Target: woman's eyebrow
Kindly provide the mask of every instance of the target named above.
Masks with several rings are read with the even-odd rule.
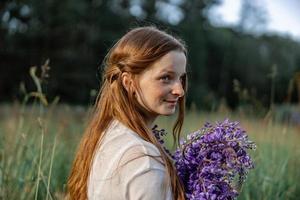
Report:
[[[174,72],[176,71],[165,69],[164,68],[161,72],[161,73],[165,73],[176,74],[176,75],[179,73]],[[186,72],[184,72],[179,76],[183,76],[186,75]]]

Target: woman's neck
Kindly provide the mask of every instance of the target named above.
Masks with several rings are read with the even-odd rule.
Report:
[[[151,117],[147,117],[147,119],[145,120],[147,127],[151,130],[153,126],[153,124],[157,116],[153,116]]]

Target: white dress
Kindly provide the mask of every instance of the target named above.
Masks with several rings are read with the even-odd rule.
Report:
[[[172,200],[171,189],[170,185],[165,183],[166,170],[163,164],[153,158],[143,155],[146,154],[156,156],[160,156],[159,150],[152,144],[144,140],[133,131],[122,124],[122,123],[114,119],[107,130],[100,147],[97,151],[94,158],[88,182],[88,199],[91,200]]]

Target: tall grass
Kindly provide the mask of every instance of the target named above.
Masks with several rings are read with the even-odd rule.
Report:
[[[86,111],[88,108],[64,105],[60,105],[50,106],[44,109],[44,113],[42,119],[37,106],[27,106],[22,108],[20,104],[0,105],[0,128],[1,132],[0,149],[0,199],[62,199],[64,194],[66,181],[76,148],[87,120],[88,115]],[[256,165],[255,169],[251,171],[244,185],[239,199],[299,199],[300,195],[300,173],[299,169],[300,163],[300,147],[298,143],[300,138],[300,134],[297,128],[282,124],[277,123],[265,122],[260,119],[241,117],[239,115],[215,113],[199,113],[191,111],[187,113],[184,132],[188,133],[201,127],[205,121],[218,121],[228,117],[233,120],[237,120],[241,122],[241,126],[247,130],[249,137],[257,143],[257,150],[252,153]],[[160,126],[170,130],[174,119],[164,117],[157,120],[157,122]],[[171,149],[171,139],[167,138],[168,141],[167,146]]]
[[[1,105],[1,121],[0,125],[1,135],[0,149],[1,153],[0,184],[0,199],[62,199],[66,180],[75,149],[83,129],[85,117],[85,113],[80,113],[70,109],[77,109],[66,106],[56,106],[54,112],[52,108],[46,110],[43,118],[38,117],[39,108],[35,106],[26,107],[23,114],[19,105]]]

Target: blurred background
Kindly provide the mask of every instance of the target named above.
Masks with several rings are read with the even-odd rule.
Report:
[[[43,64],[49,58],[51,67],[49,80],[43,87],[49,99],[59,96],[61,102],[85,105],[91,103],[91,91],[99,89],[101,74],[99,67],[108,50],[112,44],[131,28],[142,25],[155,25],[180,37],[185,40],[189,51],[189,90],[187,106],[190,107],[194,103],[198,109],[215,110],[221,102],[231,109],[236,109],[242,102],[258,108],[269,108],[271,100],[275,103],[291,103],[295,104],[299,103],[300,57],[300,28],[299,15],[300,2],[296,0],[283,1],[223,0],[166,0],[162,1],[126,0],[69,0],[61,1],[51,0],[47,1],[25,0],[16,1],[2,0],[0,4],[1,27],[0,32],[0,102],[11,102],[18,98],[20,93],[20,83],[24,82],[29,91],[33,86],[28,73],[30,66]],[[244,94],[238,94],[239,89],[244,90]],[[272,85],[274,83],[274,91],[271,95]]]
[[[100,87],[102,61],[111,46],[130,29],[139,26],[154,25],[183,39],[186,43],[188,50],[188,65],[189,87],[187,95],[187,115],[184,130],[185,134],[200,128],[205,121],[214,121],[228,117],[240,121],[249,134],[250,138],[258,144],[258,149],[253,155],[257,165],[243,189],[240,199],[300,199],[300,173],[298,169],[300,162],[300,150],[298,142],[300,137],[300,0],[120,0],[0,0],[0,199],[63,199],[66,181],[76,148],[89,116],[90,108]],[[174,118],[167,119],[163,118],[156,123],[165,125],[167,130],[171,130]],[[166,143],[171,148],[171,142]]]

